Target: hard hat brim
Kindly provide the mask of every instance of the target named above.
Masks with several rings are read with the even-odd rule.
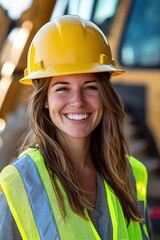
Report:
[[[61,76],[74,74],[91,73],[106,72],[110,72],[112,77],[113,76],[114,76],[122,74],[126,71],[124,71],[115,67],[111,65],[90,64],[89,64],[63,64],[53,67],[47,67],[45,71],[41,70],[35,71],[30,73],[26,76],[19,80],[20,83],[28,85],[32,85],[32,80],[35,79],[39,79],[57,76]]]

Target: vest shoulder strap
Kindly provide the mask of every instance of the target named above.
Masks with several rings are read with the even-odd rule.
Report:
[[[145,205],[146,203],[146,190],[147,188],[148,176],[146,168],[143,163],[142,163],[135,158],[131,156],[129,157],[129,161],[131,165],[134,176],[136,183],[137,197],[139,201],[144,201]]]

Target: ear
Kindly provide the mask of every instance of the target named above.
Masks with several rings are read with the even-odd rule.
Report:
[[[44,104],[44,108],[48,109],[49,105],[48,107],[48,100],[46,100]]]

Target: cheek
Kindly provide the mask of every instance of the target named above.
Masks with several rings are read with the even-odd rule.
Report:
[[[55,113],[60,111],[64,106],[65,105],[64,100],[60,97],[55,97],[51,96],[53,97],[48,97],[48,107],[51,115],[52,114],[55,112]]]
[[[92,106],[96,109],[95,110],[103,111],[104,106],[102,102],[100,97],[98,96],[96,97],[94,97],[91,102],[92,102]]]
[[[104,106],[101,100],[101,99],[98,98],[98,99],[94,101],[94,105],[93,105],[95,109],[97,112],[99,120],[101,121],[101,120],[103,116],[104,110]]]

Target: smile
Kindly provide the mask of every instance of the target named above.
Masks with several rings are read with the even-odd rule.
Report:
[[[80,120],[87,119],[89,115],[90,114],[68,114],[66,115],[68,119],[73,120],[78,120],[79,121]]]

